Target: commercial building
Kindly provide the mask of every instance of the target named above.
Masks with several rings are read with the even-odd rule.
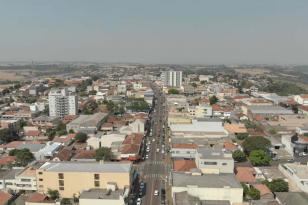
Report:
[[[109,184],[113,184],[117,189],[129,189],[131,181],[131,163],[114,163],[92,162],[46,162],[36,171],[38,188],[38,191],[42,193],[47,193],[48,189],[58,190],[62,198],[63,197],[72,198],[74,195],[79,196],[82,191],[92,189],[107,189],[109,186]]]
[[[197,151],[196,157],[195,159],[197,167],[202,171],[202,173],[218,174],[223,173],[233,173],[234,169],[234,161],[232,157],[232,153],[226,152],[220,150],[216,150],[205,148],[198,148]]]
[[[77,118],[66,125],[66,128],[68,132],[72,129],[75,133],[80,132],[88,133],[88,134],[97,132],[106,118],[107,117],[107,113],[103,113],[99,112],[92,115],[81,115]]]
[[[189,124],[171,124],[170,127],[172,138],[178,138],[176,137],[187,138],[220,138],[227,137],[228,135],[227,131],[224,129],[223,124],[220,120],[209,120],[197,119],[199,120],[194,120]]]
[[[77,114],[78,104],[77,96],[68,91],[65,87],[64,89],[52,89],[49,93],[48,99],[49,103],[49,115],[52,117],[58,117],[62,118],[66,115],[75,115]]]
[[[218,174],[220,175],[212,174],[203,174],[205,175],[197,174],[173,173],[172,180],[172,194],[174,200],[177,193],[186,192],[190,196],[195,197],[202,201],[205,200],[224,202],[227,201],[231,204],[238,203],[242,203],[243,193],[243,189],[240,183],[236,179],[233,174]]]
[[[164,86],[169,87],[181,87],[182,85],[182,71],[164,71],[161,76],[162,80],[164,84]]]
[[[294,95],[294,99],[298,104],[303,105],[308,105],[308,95],[296,95],[295,97]]]

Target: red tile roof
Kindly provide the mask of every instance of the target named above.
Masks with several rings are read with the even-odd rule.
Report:
[[[236,179],[240,182],[250,183],[254,183],[256,180],[254,176],[254,169],[250,167],[236,167]]]
[[[12,195],[3,191],[0,191],[0,205],[4,205],[8,203],[7,202],[12,198]]]
[[[197,168],[196,164],[194,160],[174,160],[173,163],[173,167],[174,171],[185,172],[187,172],[191,170],[192,169]]]
[[[229,151],[233,151],[238,149],[237,145],[233,144],[235,143],[229,142],[224,142],[224,146],[223,144],[224,149],[228,150]]]
[[[77,150],[76,155],[72,158],[77,159],[94,159],[96,154],[96,151],[94,150]]]
[[[0,158],[0,165],[7,165],[11,163],[15,162],[16,158],[15,156],[7,156]]]
[[[33,203],[38,202],[42,202],[47,199],[47,196],[44,195],[36,192],[31,194],[30,194],[28,198],[25,200],[28,202],[35,202]]]
[[[253,186],[258,190],[260,191],[260,196],[263,196],[267,194],[272,194],[271,190],[265,185],[263,184],[254,184]]]

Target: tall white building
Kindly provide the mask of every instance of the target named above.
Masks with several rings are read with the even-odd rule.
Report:
[[[171,87],[181,87],[182,85],[182,71],[164,71],[161,76],[164,83],[164,86]]]
[[[76,95],[70,92],[65,88],[63,89],[52,89],[49,94],[49,115],[52,117],[58,117],[62,118],[66,115],[76,115],[77,113],[78,102],[77,97]]]

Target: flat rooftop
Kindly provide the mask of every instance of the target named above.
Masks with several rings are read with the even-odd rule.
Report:
[[[106,189],[90,189],[92,190],[85,191],[80,194],[80,199],[115,199],[113,200],[119,199],[122,194],[123,196],[124,190],[120,189],[114,191],[110,191]]]
[[[92,115],[81,115],[77,118],[68,124],[75,125],[73,124],[79,125],[86,126],[84,127],[91,126],[97,126],[98,123],[106,117],[109,114],[100,112]]]
[[[207,159],[232,159],[232,154],[229,152],[225,152],[221,150],[217,149],[203,148],[198,148],[197,151],[200,157],[200,158]]]
[[[174,171],[173,175],[173,179],[172,186],[177,187],[196,186],[200,187],[215,188],[222,188],[226,187],[237,188],[242,188],[241,184],[237,181],[234,174],[214,174],[194,175],[194,176],[190,174],[180,173],[175,173]]]
[[[120,173],[126,173],[130,172],[131,168],[131,163],[110,163],[90,162],[47,162],[38,169],[50,172],[104,172],[111,173],[109,172]]]
[[[201,121],[193,120],[191,124],[174,124],[170,125],[170,128],[172,132],[206,132],[215,133],[219,132],[220,133],[224,133],[226,132],[222,124],[222,122],[212,121]]]

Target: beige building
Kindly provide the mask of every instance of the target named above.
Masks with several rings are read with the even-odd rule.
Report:
[[[92,189],[106,189],[110,183],[115,184],[117,189],[128,189],[130,185],[131,181],[131,163],[113,163],[91,162],[46,162],[36,171],[37,179],[38,191],[42,193],[47,193],[48,189],[58,190],[62,198],[63,197],[72,198],[74,195],[79,196],[82,191]]]

